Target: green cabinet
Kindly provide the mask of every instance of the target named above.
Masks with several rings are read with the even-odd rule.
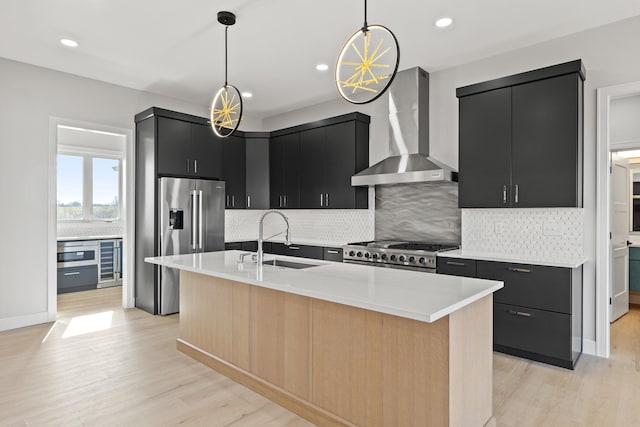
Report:
[[[629,247],[629,290],[631,291],[640,292],[640,247]]]

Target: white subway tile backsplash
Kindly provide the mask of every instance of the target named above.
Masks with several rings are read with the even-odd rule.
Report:
[[[537,208],[535,209],[462,209],[462,248],[465,253],[491,256],[508,259],[528,259],[532,261],[549,261],[561,259],[575,259],[584,257],[584,208]]]

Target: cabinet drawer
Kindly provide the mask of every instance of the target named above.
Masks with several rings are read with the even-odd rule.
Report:
[[[521,306],[569,314],[572,313],[572,301],[571,297],[572,289],[572,270],[568,268],[553,267],[485,261],[477,261],[477,277],[480,278],[504,281],[504,288],[494,293],[494,302]]]
[[[272,247],[271,250],[274,254],[291,256],[308,258],[317,259],[323,259],[323,248],[318,246],[302,245],[292,244],[288,246],[282,243],[272,243]]]
[[[464,259],[457,258],[437,257],[437,273],[457,276],[472,277],[476,277],[476,260]]]
[[[636,260],[640,261],[640,247],[630,247],[629,250],[629,259],[632,260]]]
[[[96,289],[98,281],[98,268],[95,264],[94,266],[87,266],[59,268],[57,271],[57,283],[58,293],[68,292],[81,290]]]
[[[571,360],[572,356],[572,330],[571,315],[551,312],[498,303],[494,303],[494,345],[502,346],[564,360]]]
[[[257,241],[247,241],[241,243],[241,247],[243,251],[257,252],[257,247],[258,246]],[[265,242],[263,242],[263,251],[265,251]]]
[[[323,259],[325,260],[338,262],[342,262],[343,260],[343,252],[342,248],[324,247],[323,250]]]
[[[228,242],[230,243],[225,243],[225,250],[242,250],[242,242]]]

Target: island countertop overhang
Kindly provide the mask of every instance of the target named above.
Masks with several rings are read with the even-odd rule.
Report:
[[[282,256],[274,257],[281,260],[314,264],[313,268],[299,269],[282,268],[267,264],[261,267],[247,260],[243,263],[238,262],[241,251],[234,250],[193,254],[153,257],[144,258],[146,262],[285,292],[430,323],[450,314],[502,288],[504,283],[496,281],[376,267]]]

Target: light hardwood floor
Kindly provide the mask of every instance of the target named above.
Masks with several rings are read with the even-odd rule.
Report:
[[[0,332],[0,426],[270,426],[311,426],[308,422],[175,350],[175,340],[178,334],[178,316],[153,316],[136,309],[122,310],[120,288],[107,289],[62,295],[59,299],[59,319],[56,323]],[[583,355],[575,371],[567,370],[494,353],[494,412],[498,426],[640,426],[640,310],[635,308],[612,326],[612,357],[607,360]],[[93,314],[98,326],[109,319],[112,315],[109,329],[69,336],[83,331],[76,326],[92,319],[81,317]]]

